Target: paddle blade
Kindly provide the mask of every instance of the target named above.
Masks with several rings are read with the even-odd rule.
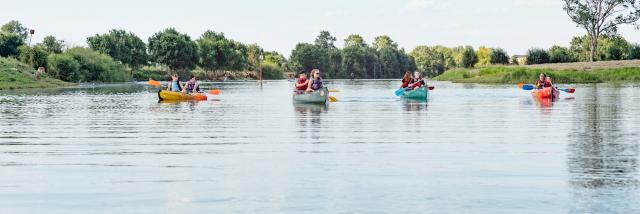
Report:
[[[336,89],[333,89],[329,90],[329,92],[339,92],[341,91]]]
[[[330,102],[337,102],[338,100],[336,97],[330,96],[329,99]]]
[[[532,85],[523,85],[521,88],[524,90],[532,90],[536,88]]]
[[[397,90],[396,89],[395,94],[396,96],[400,96],[404,94],[405,92],[405,88],[401,88]]]
[[[150,79],[148,82],[148,84],[153,86],[160,87],[161,85],[161,83],[157,81]]]
[[[524,85],[524,83],[520,83],[516,86],[521,89],[522,89]]]
[[[575,93],[575,88],[559,88],[558,90],[568,93]]]
[[[430,86],[429,85],[428,90],[434,90],[435,88],[435,86]]]
[[[215,95],[220,95],[221,93],[222,92],[218,89],[214,89],[210,91],[210,94]]]

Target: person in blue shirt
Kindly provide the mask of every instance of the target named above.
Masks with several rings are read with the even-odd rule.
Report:
[[[171,80],[168,85],[167,90],[168,91],[180,92],[183,91],[184,86],[182,84],[179,80],[179,78],[177,74],[176,73],[172,73],[171,76]]]

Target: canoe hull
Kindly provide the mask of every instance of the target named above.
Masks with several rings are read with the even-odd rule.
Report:
[[[167,90],[162,90],[158,92],[158,96],[160,101],[170,101],[191,100],[207,100],[207,96],[202,93],[195,94],[195,95],[178,92],[166,91]]]
[[[299,103],[317,103],[322,104],[327,103],[329,96],[329,92],[327,88],[322,88],[324,89],[308,93],[294,92],[292,98],[294,102]]]
[[[428,91],[427,87],[423,87],[409,91],[406,91],[402,96],[402,98],[408,99],[419,100],[425,100],[425,102],[428,98]]]
[[[540,99],[554,99],[559,98],[559,91],[554,88],[549,87],[544,89],[534,90],[532,93],[533,97]]]

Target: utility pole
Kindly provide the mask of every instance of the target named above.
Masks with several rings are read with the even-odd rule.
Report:
[[[263,54],[263,50],[261,47],[260,51],[258,64],[258,68],[260,73],[260,87],[262,90],[263,82],[263,75],[262,62],[264,58]]]
[[[30,29],[29,32],[30,36],[29,41],[29,46],[31,46],[31,44],[32,38],[35,32],[35,30],[34,29]]]

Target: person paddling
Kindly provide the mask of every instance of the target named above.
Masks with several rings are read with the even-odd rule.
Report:
[[[183,89],[184,88],[182,84],[179,80],[179,78],[177,74],[176,73],[172,73],[170,79],[171,77],[171,79],[167,87],[167,91],[181,92]]]
[[[199,84],[197,81],[195,76],[193,75],[191,75],[188,82],[186,84],[183,92],[190,93],[199,93],[201,92],[199,88]]]
[[[409,87],[409,83],[410,84],[412,80],[411,73],[410,71],[406,71],[403,77],[401,87],[399,88],[405,88]]]
[[[323,81],[320,75],[320,70],[316,69],[313,69],[311,72],[311,78],[308,83],[308,87],[306,91],[309,92],[311,92],[322,89],[323,87]]]
[[[306,91],[308,87],[308,81],[306,73],[303,73],[299,74],[299,77],[296,82],[296,90],[299,91]]]
[[[425,86],[426,84],[424,80],[421,76],[421,73],[417,71],[415,72],[414,73],[414,77],[411,82],[410,84],[410,88],[412,89],[416,89]]]
[[[541,73],[538,80],[534,84],[537,89],[542,89],[548,87],[552,87],[551,78],[546,75],[545,73]]]

